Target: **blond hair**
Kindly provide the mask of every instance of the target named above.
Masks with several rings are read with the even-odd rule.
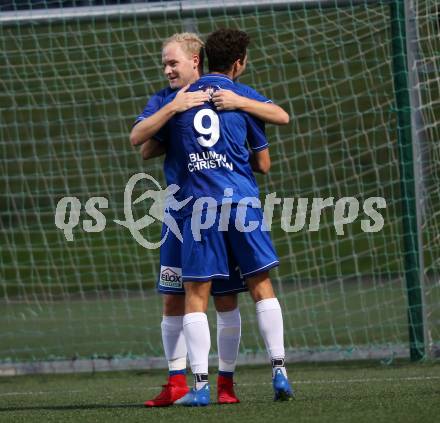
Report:
[[[180,44],[183,51],[189,56],[198,55],[202,64],[203,62],[204,50],[203,52],[204,43],[197,34],[188,32],[184,32],[182,33],[177,33],[166,39],[164,41],[162,45],[162,49],[172,42],[176,42]]]

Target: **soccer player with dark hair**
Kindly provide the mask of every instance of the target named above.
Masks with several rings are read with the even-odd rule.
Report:
[[[160,91],[151,98],[143,112],[136,120],[130,136],[131,144],[140,146],[145,160],[167,152],[165,146],[152,138],[156,133],[174,114],[202,104],[210,96],[205,92],[187,92],[188,85],[198,79],[202,73],[203,43],[195,33],[174,34],[163,43],[162,59],[164,66],[164,72],[168,79],[170,87]],[[158,283],[158,291],[163,294],[162,340],[169,367],[169,379],[161,393],[155,398],[146,402],[146,406],[169,406],[188,392],[185,376],[187,352],[183,334],[184,290],[181,284],[167,283],[167,272],[177,272],[180,280],[181,274],[180,252],[181,246],[174,234],[170,233],[161,249],[161,270]],[[217,337],[219,356],[218,403],[233,403],[238,401],[233,389],[233,374],[235,367],[240,338],[241,324],[240,314],[237,305],[237,293],[246,290],[243,279],[237,270],[234,261],[230,258],[230,282],[226,288],[216,280],[213,280],[212,293],[217,311]],[[217,99],[220,107],[235,109],[242,108],[267,121],[280,124],[288,122],[288,115],[279,107],[269,102],[263,97],[259,97],[257,101],[226,91]],[[164,105],[164,100],[170,93],[177,93],[172,101]],[[165,172],[168,166],[165,162]],[[181,220],[175,219],[181,225]]]
[[[211,95],[212,101],[177,114],[156,134],[155,138],[166,145],[168,166],[174,170],[167,174],[167,183],[180,185],[180,190],[174,195],[177,201],[193,198],[179,213],[183,223],[183,245],[181,253],[182,277],[185,290],[185,315],[183,319],[183,328],[192,371],[195,379],[194,388],[176,403],[189,406],[208,405],[210,401],[208,378],[208,358],[210,346],[210,334],[206,312],[213,278],[224,279],[225,286],[230,275],[229,260],[229,250],[238,265],[256,305],[258,325],[272,363],[275,400],[287,400],[293,398],[293,392],[288,381],[284,361],[283,319],[279,303],[275,296],[268,271],[280,263],[267,232],[258,198],[258,188],[250,165],[266,174],[270,167],[270,156],[262,122],[242,111],[233,111],[217,108],[216,93],[227,89],[236,95],[260,96],[248,87],[232,82],[245,71],[247,59],[246,50],[249,40],[243,31],[225,29],[214,32],[207,38],[206,47],[210,73],[203,76],[188,88],[188,92],[205,91]],[[256,229],[248,231],[247,220],[257,224]],[[226,51],[225,42],[235,47],[231,55]],[[203,215],[205,223],[212,220],[212,228],[201,225]],[[173,101],[175,95],[171,94],[165,101],[165,105]],[[199,216],[200,226],[194,225]],[[217,55],[221,57],[223,64],[217,59]],[[253,152],[250,156],[248,144]]]

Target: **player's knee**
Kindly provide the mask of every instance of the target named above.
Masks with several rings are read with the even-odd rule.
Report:
[[[271,281],[268,272],[264,272],[248,278],[246,281],[252,298],[256,302],[266,299],[275,297],[275,295]]]
[[[185,290],[185,313],[198,312],[205,312],[207,309],[211,284],[208,282],[204,283],[194,282],[187,282],[184,284]]]
[[[221,312],[226,312],[234,310],[237,308],[238,304],[237,294],[232,294],[234,295],[216,296],[214,298],[214,302],[216,310],[216,311]]]
[[[177,295],[163,294],[163,315],[168,316],[179,316],[184,315],[185,311],[185,295]]]

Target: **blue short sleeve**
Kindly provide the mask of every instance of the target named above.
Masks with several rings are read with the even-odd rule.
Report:
[[[149,117],[154,114],[160,109],[164,106],[166,99],[170,94],[174,93],[175,90],[169,88],[165,88],[154,94],[149,100],[147,104],[141,114],[135,119],[134,126],[141,121]]]
[[[154,139],[160,143],[166,143],[169,138],[170,130],[170,120],[153,136],[153,140]],[[169,91],[164,93],[168,95],[162,97],[159,109],[163,107],[172,101],[175,97],[178,91],[174,90],[167,90]]]
[[[163,101],[163,97],[159,96],[160,95],[154,94],[149,100],[147,104],[142,112],[136,119],[133,125],[133,126],[157,112],[162,106]]]
[[[265,126],[264,122],[260,120],[246,114],[247,130],[247,140],[250,147],[253,151],[259,151],[268,148],[268,143],[267,139],[265,135]]]

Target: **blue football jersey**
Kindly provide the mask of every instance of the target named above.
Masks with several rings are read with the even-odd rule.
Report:
[[[154,114],[160,109],[162,108],[167,97],[178,91],[175,89],[171,89],[170,86],[159,91],[152,96],[149,100],[147,104],[141,114],[137,116],[133,126],[145,119]]]
[[[237,203],[244,197],[258,197],[259,193],[257,184],[249,162],[249,146],[254,152],[267,148],[268,144],[264,131],[264,123],[244,112],[238,110],[230,111],[218,111],[212,102],[207,102],[202,106],[193,108],[175,115],[156,135],[155,139],[166,144],[166,157],[164,165],[165,174],[168,185],[176,184],[181,188],[175,195],[176,200],[181,201],[193,196],[193,200],[181,211],[182,216],[191,213],[193,203],[198,198],[208,196],[214,198],[219,206],[224,196],[225,189],[232,189],[232,202]],[[206,90],[211,93],[219,89],[227,89],[244,96],[260,101],[269,101],[248,87],[241,84],[235,84],[227,75],[209,74],[203,76],[189,87],[189,91]],[[162,106],[173,100],[176,95],[175,91],[165,99]]]
[[[237,92],[241,95],[261,102],[272,103],[272,100],[269,99],[254,89],[244,84],[242,84],[236,81],[234,81],[234,85],[238,90]]]

